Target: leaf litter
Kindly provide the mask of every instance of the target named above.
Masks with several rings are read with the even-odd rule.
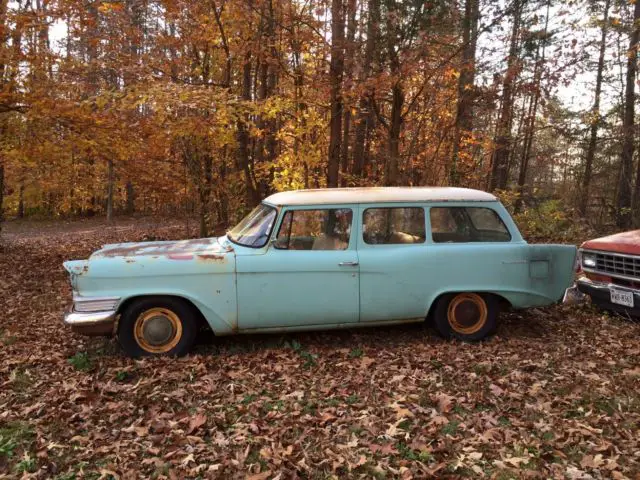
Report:
[[[185,226],[172,222],[127,221],[108,229],[96,221],[71,222],[40,230],[30,225],[9,225],[0,254],[2,312],[0,327],[0,478],[249,478],[254,479],[333,478],[638,478],[640,467],[640,334],[638,324],[602,314],[589,306],[562,306],[539,310],[504,314],[497,335],[481,344],[442,341],[431,329],[418,326],[283,335],[204,338],[189,357],[130,360],[121,354],[114,340],[76,336],[60,323],[71,296],[62,260],[85,257],[107,242],[185,238]]]

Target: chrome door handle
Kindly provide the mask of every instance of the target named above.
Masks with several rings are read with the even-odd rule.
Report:
[[[341,262],[337,265],[342,266],[358,266],[359,264],[359,262],[355,261],[357,262]]]

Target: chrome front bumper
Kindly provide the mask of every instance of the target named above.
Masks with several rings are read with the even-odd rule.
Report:
[[[113,335],[116,326],[117,312],[116,306],[118,299],[107,298],[103,299],[74,297],[74,302],[64,316],[63,322],[67,325],[71,327],[74,332],[90,336],[96,336]],[[79,302],[102,301],[107,301],[108,305],[108,300],[112,300],[113,309],[92,312],[78,311],[75,308],[75,304]]]
[[[640,316],[640,291],[636,289],[613,284],[594,281],[584,277],[577,280],[576,284],[579,291],[582,293],[590,296],[593,303],[603,308],[634,316]],[[635,307],[628,307],[611,303],[610,291],[611,287],[620,290],[625,290],[633,294]]]
[[[84,313],[69,311],[64,314],[64,323],[70,326],[74,332],[85,335],[92,336],[106,336],[114,334],[117,313],[116,311],[94,312]]]

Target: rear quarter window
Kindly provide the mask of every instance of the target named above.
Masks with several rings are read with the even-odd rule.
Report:
[[[486,207],[431,207],[430,212],[432,238],[435,243],[459,243],[482,242],[511,242],[511,234],[496,211]]]

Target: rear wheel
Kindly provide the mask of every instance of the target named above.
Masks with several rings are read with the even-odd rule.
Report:
[[[498,302],[495,296],[468,292],[449,294],[439,297],[434,313],[434,321],[436,329],[443,337],[448,338],[452,337],[467,341],[476,341],[486,337],[494,331],[497,325],[497,318],[499,310]]]
[[[186,355],[193,346],[198,329],[194,307],[182,299],[171,297],[146,297],[135,301],[126,308],[121,317],[118,328],[118,340],[125,353],[131,357],[167,355],[172,356]]]

